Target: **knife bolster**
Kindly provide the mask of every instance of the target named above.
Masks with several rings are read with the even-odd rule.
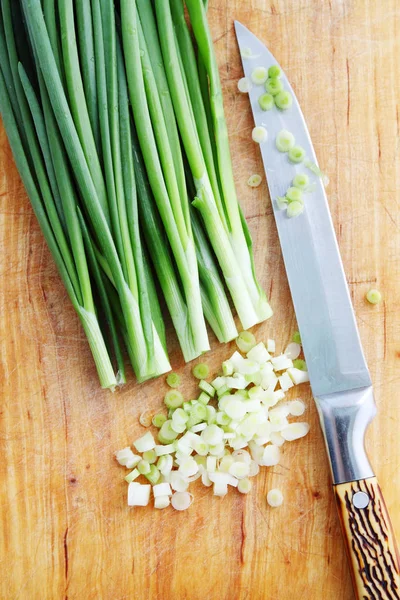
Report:
[[[363,388],[316,397],[315,399],[326,444],[331,466],[333,481],[336,484],[373,477],[374,474],[366,453],[364,443],[367,427],[376,414],[376,410],[372,386]]]

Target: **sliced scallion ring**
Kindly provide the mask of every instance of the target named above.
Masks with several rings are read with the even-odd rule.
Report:
[[[303,202],[303,194],[301,190],[299,188],[292,186],[293,187],[289,187],[286,193],[286,197],[289,202],[293,202],[295,201],[299,202]]]
[[[275,97],[279,94],[283,92],[283,84],[281,80],[277,78],[268,78],[265,83],[265,88],[268,93]]]
[[[272,65],[268,70],[268,77],[271,78],[279,78],[282,76],[282,72],[279,66],[277,65]]]
[[[251,81],[246,77],[244,77],[238,80],[238,82],[237,87],[238,85],[238,90],[242,93],[248,93],[252,87]]]
[[[254,335],[250,332],[248,331],[242,331],[236,339],[236,343],[238,347],[242,352],[246,353],[250,351],[256,344],[256,339]]]
[[[200,380],[205,379],[208,377],[209,373],[209,368],[207,364],[203,363],[198,363],[200,364],[195,365],[192,370],[192,373],[194,377]]]
[[[264,84],[267,80],[268,76],[268,72],[266,68],[261,66],[254,68],[251,74],[251,78],[252,82],[256,85],[260,85]]]
[[[264,93],[258,98],[258,102],[260,107],[263,111],[267,111],[271,110],[274,105],[274,101],[273,96],[269,93]]]
[[[293,178],[293,186],[301,190],[306,191],[309,185],[309,178],[306,174],[300,173]]]
[[[268,133],[265,127],[261,126],[257,126],[253,128],[252,133],[252,137],[253,141],[260,144],[265,142],[266,141],[268,137]]]
[[[292,105],[293,101],[292,95],[287,91],[282,91],[275,95],[274,97],[275,103],[277,107],[281,110],[285,110],[289,109]]]
[[[281,152],[286,153],[295,146],[295,137],[290,131],[283,129],[277,134],[275,142],[277,149]]]
[[[253,188],[257,187],[261,184],[262,180],[261,176],[257,174],[254,174],[250,176],[247,182],[248,186]]]
[[[297,164],[303,162],[303,161],[305,157],[305,150],[300,146],[293,146],[288,152],[288,157],[290,161],[291,162]]]
[[[304,209],[304,205],[303,202],[296,201],[289,203],[287,210],[287,215],[289,218],[293,218],[298,216],[303,213]]]

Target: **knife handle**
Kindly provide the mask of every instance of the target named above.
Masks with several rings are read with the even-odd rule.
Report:
[[[392,525],[382,493],[376,477],[370,477],[366,479],[334,485],[335,496],[350,566],[356,600],[400,600],[400,559]]]

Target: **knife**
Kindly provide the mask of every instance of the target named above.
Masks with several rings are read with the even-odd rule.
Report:
[[[318,163],[303,115],[289,82],[282,71],[282,81],[285,89],[292,93],[293,103],[289,110],[281,111],[275,108],[264,113],[259,106],[258,98],[264,91],[263,86],[252,85],[249,96],[255,124],[267,128],[268,138],[260,147],[282,251],[314,397],[318,411],[331,467],[334,491],[350,566],[355,594],[358,599],[391,600],[400,599],[400,559],[392,526],[382,493],[365,451],[364,440],[367,427],[376,412],[371,380],[364,356],[323,183],[319,177],[315,179],[313,192],[307,195],[304,212],[295,218],[288,218],[285,210],[280,210],[275,201],[278,196],[284,196],[296,173],[308,171],[303,164],[290,164],[286,154],[279,152],[275,145],[276,136],[283,129],[289,130],[312,162]],[[250,81],[253,68],[261,66],[268,68],[279,64],[260,40],[239,22],[235,21],[235,29],[245,75]]]

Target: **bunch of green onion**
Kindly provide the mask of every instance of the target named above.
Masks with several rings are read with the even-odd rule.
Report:
[[[273,314],[255,276],[251,237],[236,197],[218,69],[202,0],[185,0],[195,39],[191,35],[185,19],[183,0],[122,0],[114,6],[114,0],[2,0],[0,16],[0,111],[20,175],[69,296],[85,330],[102,387],[113,389],[125,381],[124,345],[139,382],[169,371],[164,325],[158,298],[154,272],[173,323],[186,362],[209,350],[206,319],[220,342],[230,341],[238,335],[227,295],[228,291],[244,328],[248,328]]]

